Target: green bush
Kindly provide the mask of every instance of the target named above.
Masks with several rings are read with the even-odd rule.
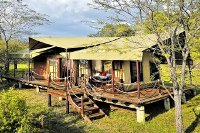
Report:
[[[24,133],[32,131],[31,118],[28,112],[28,107],[24,98],[16,93],[13,89],[14,88],[11,88],[7,91],[2,91],[2,93],[0,96],[0,132],[11,132]]]

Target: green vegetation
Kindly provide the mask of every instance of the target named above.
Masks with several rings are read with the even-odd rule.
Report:
[[[168,132],[172,133],[177,131],[174,126],[175,118],[174,108],[166,112],[163,109],[163,102],[161,102],[149,105],[146,108],[146,117],[148,121],[144,124],[140,124],[136,122],[136,112],[133,110],[123,109],[116,107],[111,106],[109,116],[95,121],[91,124],[84,121],[79,114],[77,114],[74,110],[70,108],[70,115],[65,114],[65,101],[59,102],[57,98],[53,97],[52,102],[53,100],[53,107],[47,107],[47,92],[36,93],[34,89],[23,89],[21,90],[14,90],[14,94],[18,96],[26,98],[27,105],[29,108],[29,114],[32,114],[37,122],[42,116],[44,120],[44,128],[40,128],[40,132],[50,132],[54,133],[58,132],[63,133],[79,133],[83,132],[94,133],[135,133],[133,132],[142,133],[149,133]],[[200,127],[199,123],[200,115],[199,117],[200,109],[200,94],[199,94],[187,102],[186,104],[182,105],[183,109],[183,118],[186,132],[190,132],[194,130],[194,132],[200,132]]]
[[[31,124],[31,118],[29,113],[28,115],[28,107],[26,104],[26,100],[21,95],[17,95],[13,89],[11,89],[7,91],[3,91],[0,98],[0,132],[18,132],[16,133],[28,132],[34,129]]]
[[[99,29],[101,30],[97,32],[99,33],[89,35],[89,36],[94,37],[118,37],[127,36],[131,36],[135,35],[135,30],[132,28],[134,27],[132,27],[127,24],[106,24],[102,27],[104,28]]]
[[[70,108],[70,113],[68,116],[65,112],[65,101],[60,102],[57,98],[53,97],[52,102],[53,100],[53,107],[47,107],[47,92],[36,93],[34,89],[25,89],[19,90],[17,89],[13,91],[13,95],[23,97],[26,101],[27,107],[33,123],[38,123],[43,117],[44,121],[44,127],[39,129],[37,128],[34,130],[40,130],[40,132],[47,132],[74,133],[86,132],[91,133],[107,133],[105,132],[114,133],[129,133],[133,132],[142,133],[149,133],[168,132],[172,133],[177,131],[174,126],[175,120],[175,112],[174,108],[166,112],[165,111],[163,105],[163,101],[153,104],[148,105],[145,109],[146,111],[146,117],[147,121],[144,125],[136,122],[136,114],[135,110],[124,109],[112,106],[110,110],[109,117],[94,121],[92,124],[85,122],[77,112]],[[188,132],[194,131],[195,132],[200,132],[200,127],[199,123],[200,115],[199,117],[200,109],[200,94],[195,97],[187,102],[186,104],[182,105],[183,109],[183,113],[184,129]],[[200,73],[199,69],[194,69],[192,75],[193,73],[193,83],[200,86],[200,79],[199,81]],[[169,81],[168,73],[169,69],[164,65],[162,65],[163,76],[162,76],[165,81]],[[18,69],[23,70],[27,69],[27,64],[18,64]],[[11,70],[14,67],[11,65]]]
[[[9,49],[8,47],[9,53],[16,52],[23,49],[27,48],[28,46],[26,43],[22,44],[22,43],[16,40],[12,40],[11,42],[10,40]],[[0,62],[5,62],[5,53],[6,49],[4,45],[5,45],[4,41],[2,40],[0,40]]]

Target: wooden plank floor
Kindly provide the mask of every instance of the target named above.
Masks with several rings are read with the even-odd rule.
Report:
[[[125,103],[129,103],[137,105],[142,104],[147,104],[161,100],[166,99],[164,98],[169,97],[169,93],[165,90],[161,90],[160,94],[158,89],[148,88],[145,89],[140,91],[140,98],[138,98],[138,94],[137,91],[124,93],[120,92],[113,93],[111,92],[100,89],[96,89],[96,91],[94,92],[90,92],[92,96],[94,96],[99,99],[106,99],[115,102]]]
[[[130,108],[134,108],[138,106],[139,105],[144,105],[156,102],[162,100],[170,96],[166,89],[165,91],[163,88],[160,92],[158,89],[148,88],[144,89],[140,91],[140,98],[138,98],[138,94],[137,91],[124,93],[120,92],[114,92],[114,94],[111,90],[111,88],[106,90],[104,89],[99,88],[95,88],[95,91],[90,90],[92,91],[87,90],[88,95],[95,100],[98,101],[104,102],[121,106],[129,107]],[[47,89],[48,84],[47,80],[44,80],[30,81],[20,78],[7,77],[3,77],[10,80],[14,80],[22,83],[29,86],[38,86],[38,87],[43,89]],[[52,86],[51,90],[48,90],[49,92],[58,96],[62,96],[65,97],[66,95],[66,91],[57,89],[58,90],[52,90],[53,88]],[[77,87],[73,89],[75,93],[83,93],[84,90]],[[65,83],[61,82],[59,82],[57,83],[62,85]],[[173,94],[172,92],[169,93]]]

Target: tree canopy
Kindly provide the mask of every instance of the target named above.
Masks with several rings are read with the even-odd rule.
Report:
[[[5,56],[4,54],[5,62],[5,73],[8,74],[9,74],[9,49],[10,41],[14,39],[19,38],[25,35],[28,36],[34,33],[33,30],[34,27],[42,25],[48,21],[46,18],[47,16],[43,14],[41,14],[29,8],[28,5],[24,4],[22,0],[0,0],[0,33],[2,38],[5,45]]]
[[[131,36],[135,35],[135,31],[132,27],[127,24],[106,24],[102,27],[104,28],[99,29],[101,30],[97,32],[99,33],[89,35],[89,36],[104,37],[120,37],[127,36]]]

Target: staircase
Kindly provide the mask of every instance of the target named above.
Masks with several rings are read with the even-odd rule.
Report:
[[[85,120],[89,122],[92,122],[92,120],[100,119],[101,118],[107,115],[106,114],[87,96],[83,96],[85,95],[82,93],[77,93],[75,94],[71,94],[68,99],[72,106],[77,112],[81,114],[81,115],[84,119]]]

